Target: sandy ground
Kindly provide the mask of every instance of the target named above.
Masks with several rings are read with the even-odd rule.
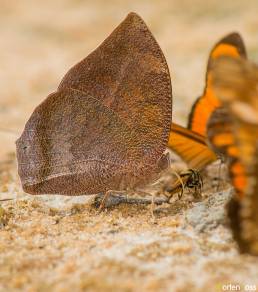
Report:
[[[243,292],[246,285],[258,285],[258,258],[239,254],[227,225],[224,207],[232,192],[228,183],[222,183],[218,193],[213,185],[213,179],[217,173],[217,165],[211,167],[205,176],[202,200],[196,202],[191,194],[185,194],[180,201],[175,195],[171,204],[156,205],[154,213],[156,219],[152,218],[150,205],[140,201],[133,204],[125,203],[112,207],[100,214],[92,204],[94,198],[85,196],[73,198],[53,196],[32,197],[22,192],[16,169],[14,142],[34,108],[49,93],[55,89],[63,75],[72,65],[92,51],[131,10],[137,12],[143,17],[161,46],[167,59],[172,77],[174,101],[173,121],[185,124],[190,105],[202,91],[207,57],[210,49],[219,38],[232,31],[239,31],[244,36],[250,58],[258,60],[258,1],[207,1],[202,0],[188,1],[104,1],[56,0],[34,1],[30,0],[10,1],[0,0],[0,61],[0,127],[9,130],[0,132],[0,198],[16,198],[0,205],[0,291],[191,291],[223,291],[228,284],[240,285]],[[176,163],[173,168],[179,169],[182,164]],[[168,175],[168,182],[172,181],[172,175]],[[157,186],[162,191],[165,184]]]

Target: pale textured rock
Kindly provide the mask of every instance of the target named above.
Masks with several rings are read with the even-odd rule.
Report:
[[[199,232],[206,231],[211,231],[215,228],[226,223],[227,219],[226,214],[225,205],[228,201],[232,195],[231,189],[226,191],[214,193],[202,202],[194,203],[193,207],[186,211],[186,215],[187,223],[193,226],[195,230]]]

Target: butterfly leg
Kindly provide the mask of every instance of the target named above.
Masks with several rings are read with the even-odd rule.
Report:
[[[220,189],[221,181],[221,173],[223,160],[220,159],[218,173],[218,183],[216,189],[217,193]]]
[[[104,210],[106,201],[107,201],[107,199],[110,195],[110,194],[114,192],[115,191],[109,190],[107,191],[106,191],[101,202],[99,207],[99,211],[100,211]]]
[[[203,187],[203,181],[202,177],[199,172],[195,172],[196,176],[196,183],[194,195],[196,198],[200,198],[201,196],[202,191]]]
[[[176,172],[173,172],[173,173],[177,178],[177,180],[171,185],[165,185],[163,189],[163,193],[166,197],[166,202],[169,203],[174,194],[181,192],[178,195],[179,200],[182,196],[184,192],[185,180],[186,182],[185,178]]]
[[[154,210],[155,206],[155,201],[154,200],[155,196],[156,195],[152,194],[151,203],[151,215],[153,220],[155,220]]]
[[[113,190],[109,190],[104,193],[104,196],[102,192],[101,196],[103,197],[99,198],[99,196],[97,200],[95,203],[96,208],[97,208],[101,211],[106,208],[117,205],[123,203],[128,203],[129,201],[128,195],[127,192],[123,191]],[[122,196],[122,194],[125,194],[126,192],[126,196]],[[107,201],[108,199],[108,203]]]

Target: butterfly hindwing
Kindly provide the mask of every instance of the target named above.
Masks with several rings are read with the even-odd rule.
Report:
[[[143,162],[142,141],[140,141],[136,132],[122,121],[115,113],[103,105],[97,100],[77,90],[69,89],[64,89],[51,94],[42,104],[38,106],[29,120],[21,137],[17,142],[17,153],[19,162],[19,173],[21,177],[24,190],[32,194],[53,193],[71,195],[86,193],[90,194],[113,189],[119,190],[124,185],[130,187],[134,186],[137,173],[143,172],[143,182],[147,175],[152,176],[151,168],[147,169]]]
[[[241,252],[245,252],[250,253],[254,255],[258,255],[258,211],[257,213],[258,204],[258,142],[254,150],[253,161],[248,167],[244,167],[244,164],[237,160],[236,162],[242,170],[240,174],[236,175],[232,175],[232,182],[238,194],[238,196],[232,198],[228,204],[228,214],[230,221],[230,225],[233,231],[233,235],[239,246]],[[231,164],[230,166],[232,174],[233,163]]]
[[[230,202],[228,211],[234,236],[238,243],[241,251],[253,254],[258,255],[258,218],[257,214],[258,204],[258,164],[257,160],[258,152],[258,66],[242,59],[237,60],[229,57],[225,57],[217,59],[212,65],[213,85],[217,95],[221,99],[223,106],[227,107],[229,113],[232,117],[232,130],[235,140],[236,151],[234,156],[228,151],[227,155],[232,159],[229,168],[233,185],[238,195]]]

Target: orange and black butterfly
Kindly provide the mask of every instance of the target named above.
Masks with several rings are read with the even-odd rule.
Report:
[[[213,64],[211,70],[212,74],[212,85],[217,95],[231,117],[231,126],[234,148],[226,148],[227,155],[230,159],[229,168],[232,183],[236,190],[236,196],[230,202],[228,206],[228,212],[234,236],[242,252],[247,252],[254,255],[258,255],[258,153],[258,66],[251,63],[243,59],[236,59],[226,57],[217,59]]]
[[[211,85],[211,77],[210,70],[212,62],[219,57],[224,56],[230,56],[234,58],[246,58],[246,52],[243,40],[238,33],[231,33],[218,42],[211,51],[208,62],[207,68],[205,89],[201,97],[197,99],[193,106],[189,116],[188,127],[187,129],[176,124],[172,123],[168,146],[168,147],[178,154],[187,164],[191,168],[198,170],[200,170],[217,159],[216,153],[223,150],[224,145],[220,145],[221,141],[226,142],[225,138],[217,135],[210,135],[210,132],[214,131],[218,131],[219,125],[218,127],[219,121],[218,117],[225,114],[225,109],[221,109],[221,104],[219,99],[217,98]]]
[[[230,121],[226,125],[225,123],[226,119],[230,120],[230,117],[227,113],[225,108],[221,107],[221,102],[217,97],[211,85],[211,65],[213,61],[222,56],[229,56],[235,58],[246,58],[246,51],[244,43],[241,37],[238,33],[232,33],[221,39],[211,51],[208,61],[206,76],[206,84],[203,94],[195,102],[190,113],[187,128],[185,128],[174,123],[172,123],[168,146],[173,151],[179,155],[187,164],[189,168],[199,171],[219,158],[223,158],[225,155],[225,149],[230,146],[233,152],[233,146],[232,135],[230,127]],[[180,182],[178,181],[174,185],[172,193],[175,193],[180,187]],[[221,123],[221,116],[223,117],[224,124]],[[185,175],[184,182],[188,179]]]

